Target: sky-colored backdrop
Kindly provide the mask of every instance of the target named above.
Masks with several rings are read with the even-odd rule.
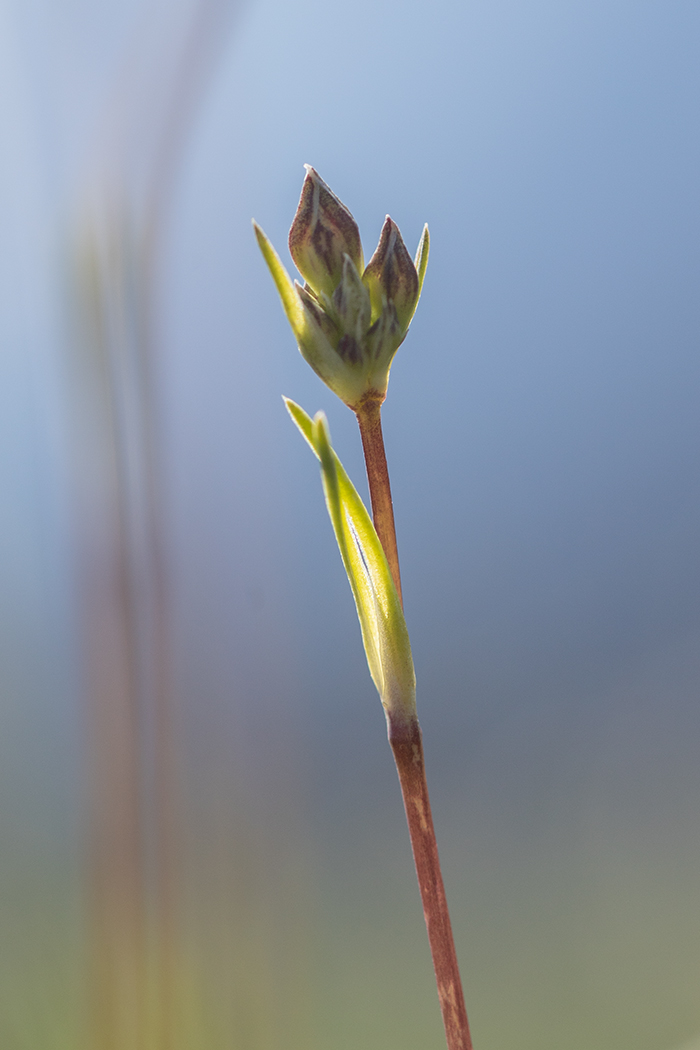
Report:
[[[389,211],[412,252],[427,220],[433,245],[422,301],[393,369],[384,422],[433,803],[476,1050],[673,1050],[700,1032],[700,203],[700,7],[689,0],[436,0],[426,3],[247,0],[211,31],[179,141],[170,155],[150,288],[179,768],[184,920],[201,1046],[239,1050],[424,1050],[441,1047],[441,1028],[396,780],[347,585],[324,508],[316,463],[285,415],[280,394],[327,414],[338,453],[363,494],[366,490],[355,420],[302,362],[251,233],[253,215],[283,255],[307,162],[312,163],[357,217],[368,258]],[[141,222],[150,155],[193,7],[145,0],[4,0],[0,8],[0,264],[2,541],[0,764],[2,859],[0,1041],[7,1048],[72,1046],[84,993],[78,964],[65,994],[62,952],[80,954],[84,924],[86,743],[81,588],[80,410],[75,257],[94,199],[128,201]]]

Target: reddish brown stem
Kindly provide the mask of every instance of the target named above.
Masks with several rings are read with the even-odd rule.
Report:
[[[402,595],[392,499],[381,425],[381,405],[384,398],[368,395],[355,410],[362,440],[367,472],[374,525],[383,548],[400,601],[402,602]]]
[[[425,773],[421,731],[417,718],[404,723],[389,719],[389,738],[399,777],[434,967],[448,1050],[472,1050],[472,1046],[458,964],[440,866]]]
[[[425,773],[421,730],[416,717],[406,722],[389,717],[389,739],[398,771],[435,973],[448,1050],[472,1050],[472,1046],[458,965],[437,848]],[[367,469],[374,524],[385,554],[400,600],[401,588],[393,509],[380,417],[383,396],[369,394],[356,409]]]

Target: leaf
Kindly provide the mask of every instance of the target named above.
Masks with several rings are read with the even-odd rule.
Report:
[[[349,580],[356,606],[370,672],[388,715],[404,719],[415,718],[415,676],[407,627],[401,606],[382,547],[370,517],[360,497],[331,446],[326,417],[319,412],[313,420],[295,403],[285,398],[285,404],[292,418],[320,461],[326,502],[343,563]]]

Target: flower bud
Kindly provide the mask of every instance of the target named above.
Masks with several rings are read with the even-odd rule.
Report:
[[[394,303],[388,303],[378,318],[369,330],[367,337],[368,350],[372,361],[376,362],[378,370],[385,368],[388,380],[388,372],[391,361],[396,351],[405,338],[405,333],[398,323]]]
[[[419,280],[416,268],[406,248],[398,228],[394,222],[387,215],[378,246],[364,272],[363,281],[368,289],[372,305],[372,319],[376,320],[381,314],[387,303],[393,303],[399,328],[405,333],[415,310],[419,295]]]
[[[290,252],[307,285],[294,283],[261,228],[254,223],[256,237],[278,291],[301,353],[322,380],[354,411],[367,397],[381,401],[386,393],[393,355],[404,339],[418,300],[428,262],[429,242],[428,228],[424,228],[414,265],[407,252],[397,226],[387,217],[377,249],[364,272],[359,230],[350,213],[309,165],[299,205],[289,236]]]
[[[335,349],[339,339],[338,327],[328,313],[310,291],[295,281],[294,286],[297,294],[302,303],[306,314],[310,316],[323,333],[330,344]]]
[[[298,347],[304,358],[324,382],[333,389],[343,380],[344,363],[343,359],[345,355],[340,351],[340,333],[334,322],[323,309],[312,294],[295,282],[294,287],[302,308],[303,320],[296,333]]]
[[[370,325],[371,315],[371,305],[369,295],[351,258],[346,253],[344,260],[342,277],[332,297],[332,307],[337,317],[342,336],[338,346],[338,351],[344,359],[358,363],[364,359],[365,339]]]
[[[289,235],[289,250],[299,271],[313,291],[331,296],[341,280],[343,271],[343,256],[348,255],[359,272],[363,270],[364,263],[359,230],[351,213],[333,193],[312,167],[308,166],[297,211]]]

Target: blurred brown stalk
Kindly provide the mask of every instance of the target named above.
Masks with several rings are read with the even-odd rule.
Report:
[[[181,1044],[178,1030],[180,948],[177,915],[177,875],[181,852],[178,827],[178,746],[175,728],[168,614],[168,589],[158,411],[158,375],[153,300],[162,231],[165,226],[178,161],[232,3],[227,0],[202,0],[191,10],[185,30],[153,33],[147,83],[132,84],[133,55],[128,55],[103,126],[107,129],[100,167],[92,185],[79,246],[79,295],[84,335],[78,441],[81,466],[81,499],[79,524],[88,716],[90,827],[88,855],[89,911],[89,1045],[92,1050],[171,1050]],[[161,22],[177,12],[166,8],[160,15]]]

